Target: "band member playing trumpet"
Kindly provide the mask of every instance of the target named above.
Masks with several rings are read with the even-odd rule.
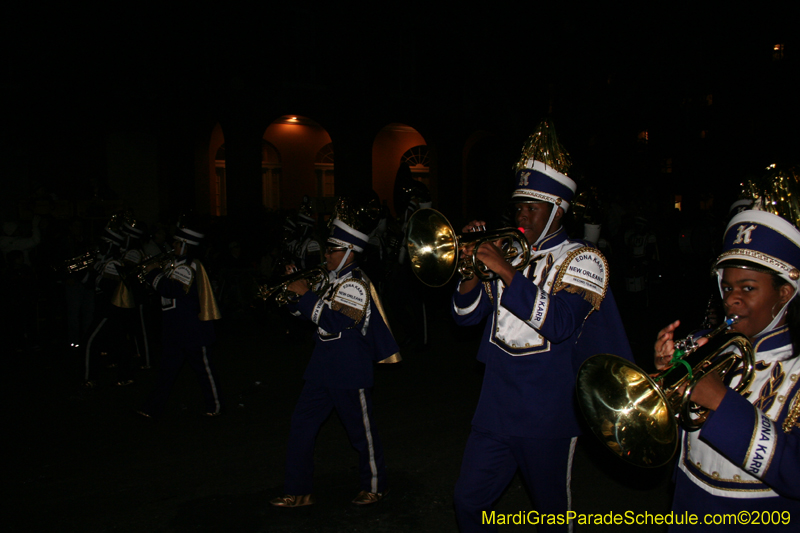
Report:
[[[701,517],[709,513],[754,517],[753,522],[726,523],[725,531],[752,531],[752,523],[769,524],[768,530],[796,530],[797,525],[791,522],[800,512],[800,342],[800,304],[797,295],[800,273],[800,231],[777,213],[764,210],[781,204],[778,199],[789,195],[767,190],[751,210],[743,211],[732,218],[726,229],[722,254],[716,260],[715,267],[725,315],[740,317],[731,329],[748,336],[755,350],[755,374],[750,384],[740,395],[727,386],[717,373],[708,374],[694,385],[690,396],[693,402],[712,411],[699,431],[683,433],[681,451],[676,470],[673,509],[678,514],[693,513]],[[660,331],[655,346],[655,362],[658,369],[668,368],[673,357],[675,321]],[[669,530],[720,530],[719,526],[700,524],[694,525],[673,525]],[[733,375],[733,386],[739,379]]]
[[[607,261],[596,248],[568,239],[561,222],[577,187],[574,181],[554,167],[555,162],[529,142],[518,165],[517,186],[511,200],[516,207],[515,220],[533,249],[529,265],[519,272],[492,242],[481,243],[476,257],[498,276],[493,281],[481,282],[477,276],[460,282],[453,297],[453,316],[459,325],[472,325],[487,321],[477,358],[486,365],[480,398],[472,423],[454,496],[456,515],[461,531],[496,531],[496,526],[484,521],[519,468],[539,512],[563,516],[571,507],[570,482],[572,458],[579,429],[573,400],[576,369],[583,359],[605,350],[631,359],[631,351],[609,287]],[[563,522],[536,526],[538,531],[568,529],[568,525]],[[544,122],[535,138],[554,134]],[[464,228],[465,233],[484,225],[483,221],[473,221]]]
[[[372,411],[373,364],[399,362],[399,349],[388,327],[376,292],[370,281],[357,265],[356,254],[363,252],[368,242],[367,234],[356,227],[357,219],[345,221],[339,215],[334,221],[325,251],[326,267],[329,271],[330,284],[321,297],[311,291],[307,279],[298,279],[289,284],[288,289],[300,297],[288,306],[291,312],[316,324],[314,352],[303,376],[306,382],[292,416],[286,463],[285,494],[269,501],[275,507],[297,507],[313,504],[313,452],[318,431],[331,412],[335,409],[359,455],[360,489],[352,503],[360,505],[373,504],[382,499],[388,491],[382,447],[376,431]]]
[[[204,399],[206,416],[215,416],[221,413],[221,404],[219,387],[210,358],[210,346],[216,340],[213,321],[221,318],[208,276],[202,263],[193,257],[193,251],[202,241],[205,235],[184,224],[179,224],[173,237],[174,262],[163,268],[157,261],[145,266],[146,281],[160,297],[162,310],[162,354],[155,387],[138,413],[148,417],[157,417],[162,414],[184,363],[188,363],[196,374]]]

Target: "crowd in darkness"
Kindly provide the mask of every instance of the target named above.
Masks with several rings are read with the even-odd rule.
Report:
[[[64,265],[97,246],[98,237],[109,216],[73,217],[60,216],[40,198],[18,204],[20,215],[3,223],[1,262],[3,311],[2,327],[7,346],[17,353],[63,353],[84,341],[92,310],[91,297],[78,307],[75,294],[82,274],[68,274]],[[625,318],[627,308],[655,307],[654,293],[682,282],[695,284],[707,278],[708,267],[717,253],[718,241],[727,219],[726,206],[704,202],[684,202],[681,210],[652,201],[601,192],[594,197],[591,219],[602,227],[597,244],[609,260],[612,286]],[[281,212],[265,210],[246,219],[210,217],[200,218],[200,226],[207,235],[198,254],[210,276],[223,318],[218,329],[224,335],[226,323],[265,305],[254,297],[260,284],[272,286],[284,272],[286,233],[285,220],[298,217],[296,209]],[[384,207],[382,234],[374,236],[361,262],[383,294],[389,313],[397,323],[392,325],[401,345],[424,344],[424,327],[409,323],[404,317],[414,309],[400,309],[429,299],[432,291],[415,280],[407,269],[396,264],[403,238],[403,214],[394,219]],[[169,250],[179,212],[150,221],[136,220],[146,235],[141,244],[146,256]],[[583,223],[590,217],[584,213],[584,221],[568,220],[568,233],[575,238],[584,237]],[[316,213],[317,225],[314,231],[323,242],[327,232],[327,214]],[[420,293],[420,299],[415,303],[391,294],[399,287]],[[158,328],[158,304],[154,295],[149,310],[154,333]],[[270,314],[281,311],[267,302]],[[449,289],[442,288],[443,299],[449,298]],[[450,220],[459,229],[461,220]],[[80,362],[76,356],[76,377]]]

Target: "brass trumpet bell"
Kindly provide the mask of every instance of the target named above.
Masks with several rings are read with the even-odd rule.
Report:
[[[445,217],[435,209],[420,209],[409,219],[407,244],[412,270],[421,282],[432,287],[442,287],[451,279],[457,268],[459,245],[456,233]]]
[[[620,357],[609,354],[599,354],[587,359],[579,369],[577,379],[577,399],[582,412],[593,432],[608,449],[627,462],[642,467],[657,467],[666,464],[676,452],[678,443],[678,423],[687,431],[699,430],[710,412],[691,402],[689,398],[694,385],[709,373],[718,372],[727,383],[733,380],[734,370],[742,375],[734,390],[739,393],[746,390],[753,377],[754,359],[752,345],[743,334],[725,331],[734,320],[727,321],[707,336],[708,342],[700,347],[692,343],[677,357],[673,356],[673,364],[657,374],[650,375],[634,364]]]
[[[299,280],[307,280],[313,292],[319,296],[323,294],[328,289],[330,282],[327,269],[323,266],[318,266],[312,268],[291,274],[283,277],[280,283],[272,287],[267,286],[266,284],[258,286],[256,296],[264,300],[268,299],[274,295],[276,302],[280,307],[298,299],[298,295],[287,288],[292,283]]]
[[[500,241],[499,246],[503,252],[506,260],[512,262],[518,270],[523,270],[530,260],[530,246],[522,231],[512,228],[457,235],[451,224],[440,212],[430,208],[417,210],[409,221],[407,236],[407,248],[413,272],[422,283],[431,287],[440,287],[448,283],[457,270],[464,279],[471,279],[475,274],[483,281],[494,279],[495,275],[482,263],[477,260],[477,251],[482,243]],[[473,253],[459,261],[459,250],[472,245]]]

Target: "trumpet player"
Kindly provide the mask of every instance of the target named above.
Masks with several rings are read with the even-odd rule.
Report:
[[[145,402],[139,414],[149,417],[157,417],[163,412],[178,376],[184,364],[188,363],[196,375],[204,398],[206,416],[215,416],[221,413],[220,391],[210,357],[211,346],[215,339],[214,320],[221,318],[204,265],[191,254],[205,236],[194,228],[181,224],[175,231],[173,246],[175,261],[164,269],[156,262],[146,266],[146,281],[161,298],[162,318],[162,355],[155,387]]]
[[[797,212],[774,212],[775,206],[786,207],[779,199],[790,196],[779,188],[772,189],[769,181],[754,206],[735,215],[728,224],[723,241],[723,252],[717,259],[714,266],[725,314],[739,317],[731,329],[748,337],[755,350],[755,372],[752,380],[740,396],[715,373],[708,374],[693,385],[690,400],[711,411],[699,431],[682,433],[681,453],[676,465],[673,510],[677,515],[714,513],[718,516],[745,513],[747,518],[753,517],[768,531],[795,531],[794,517],[800,515],[800,356],[800,304],[797,296],[800,274],[800,231],[788,220],[797,220]],[[677,320],[660,331],[655,346],[655,365],[660,370],[671,365]],[[670,530],[704,530],[749,531],[753,524],[741,522],[721,527],[703,524],[671,526]],[[796,183],[796,177],[778,170],[771,178],[777,181]],[[734,375],[733,386],[739,382]]]
[[[98,258],[86,272],[82,281],[83,284],[93,290],[95,297],[93,322],[84,348],[84,385],[89,388],[97,386],[99,377],[98,364],[98,356],[102,353],[113,353],[121,349],[117,342],[125,333],[123,313],[120,307],[114,304],[114,296],[121,283],[119,272],[122,266],[121,251],[125,238],[117,226],[109,222],[100,237],[101,245]],[[123,374],[120,379],[128,379]]]
[[[570,475],[576,439],[580,432],[573,402],[575,371],[582,360],[598,352],[616,353],[631,359],[630,348],[608,282],[608,265],[602,254],[591,245],[569,239],[561,223],[577,187],[573,180],[553,167],[553,161],[524,152],[516,173],[516,188],[511,199],[515,209],[515,224],[520,227],[532,249],[529,265],[519,272],[492,242],[481,243],[476,255],[498,278],[483,283],[477,276],[460,282],[453,296],[452,313],[457,324],[467,326],[487,320],[477,359],[485,364],[485,374],[454,495],[456,516],[461,532],[495,531],[497,526],[485,520],[518,469],[533,498],[537,512],[563,516],[571,509]],[[537,531],[570,530],[569,524],[557,520],[537,526]],[[471,221],[462,231],[469,232],[484,227],[483,221]],[[543,135],[550,134],[545,124],[539,127]]]
[[[398,347],[386,323],[377,293],[367,276],[359,268],[356,255],[363,252],[368,242],[367,229],[353,220],[344,221],[341,217],[336,217],[325,250],[325,262],[330,278],[330,285],[320,297],[311,291],[307,279],[293,281],[288,288],[299,296],[299,300],[288,305],[293,314],[311,321],[316,326],[314,351],[303,376],[305,383],[291,419],[285,472],[284,495],[270,500],[271,505],[278,507],[298,507],[313,504],[313,454],[317,432],[332,410],[336,410],[359,457],[360,487],[352,503],[359,505],[375,504],[386,495],[388,488],[381,442],[376,432],[372,409],[373,363],[394,363],[399,360]]]

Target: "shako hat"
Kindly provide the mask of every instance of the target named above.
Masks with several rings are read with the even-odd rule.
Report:
[[[800,184],[797,173],[794,169],[780,169],[772,164],[763,178],[749,185],[754,197],[752,207],[737,214],[728,223],[723,240],[723,251],[715,263],[715,270],[729,267],[748,268],[773,272],[797,289],[800,278],[800,230],[796,227],[800,217]]]
[[[346,223],[342,220],[337,218],[333,221],[330,235],[328,238],[327,243],[334,246],[341,247],[352,250],[356,252],[363,252],[368,243],[369,237]]]
[[[512,202],[547,202],[561,208],[566,212],[577,188],[576,183],[565,174],[571,165],[568,153],[558,141],[552,121],[548,119],[544,119],[529,137],[524,146],[520,158],[514,166],[515,171],[516,187],[512,196]]]
[[[193,224],[188,222],[182,217],[178,222],[173,238],[174,239],[183,243],[194,246],[199,246],[205,235],[193,228]]]

